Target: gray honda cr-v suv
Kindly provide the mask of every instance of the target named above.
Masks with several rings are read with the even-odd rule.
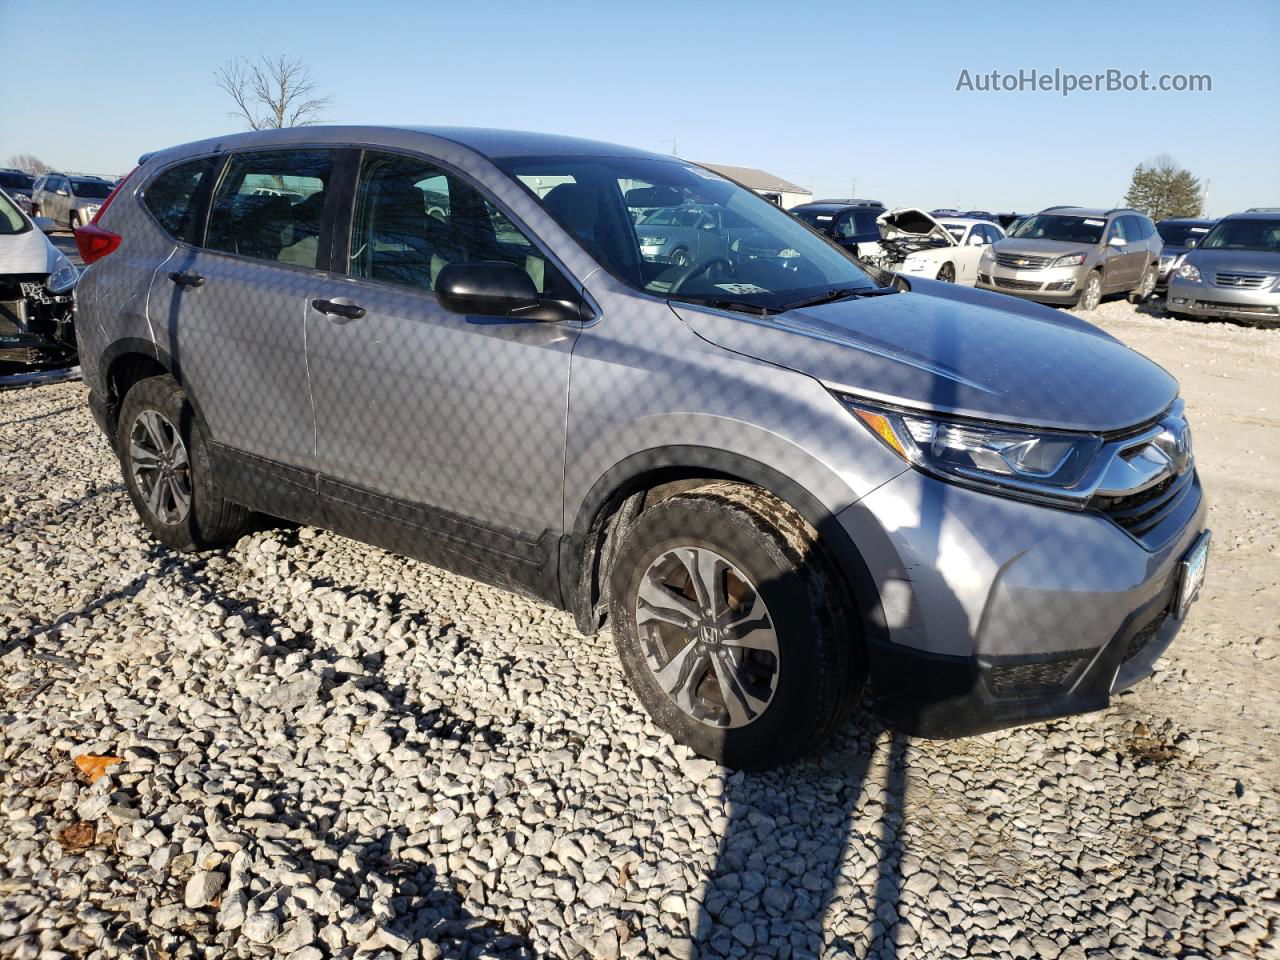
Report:
[[[527,593],[572,612],[584,633],[609,621],[626,675],[656,723],[699,752],[742,767],[769,767],[814,746],[844,721],[868,680],[875,710],[891,725],[925,736],[952,736],[1105,707],[1112,693],[1142,678],[1179,628],[1206,568],[1205,509],[1176,382],[1165,371],[1078,318],[1030,303],[932,281],[870,275],[841,249],[743,187],[680,159],[570,138],[485,130],[309,126],[216,138],[148,155],[77,239],[88,267],[77,291],[82,364],[92,410],[119,455],[127,488],[146,526],[169,547],[189,551],[234,540],[252,510],[325,527]],[[639,212],[668,207],[716,211],[697,259],[680,265],[644,257],[637,238]]]

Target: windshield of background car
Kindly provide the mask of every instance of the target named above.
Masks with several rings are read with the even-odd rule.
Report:
[[[33,188],[34,180],[31,176],[22,173],[0,172],[0,188],[8,190],[20,190],[29,191]]]
[[[941,225],[950,233],[957,243],[963,241],[966,232],[969,227],[965,224],[943,222]]]
[[[1199,245],[1200,249],[1246,250],[1280,253],[1280,219],[1249,219],[1242,218],[1224,220],[1218,223]]]
[[[1096,244],[1101,242],[1106,222],[1105,218],[1098,218],[1058,215],[1039,214],[1030,217],[1016,227],[1011,236],[1020,239],[1043,239],[1057,241]]]
[[[84,199],[105,199],[110,193],[112,188],[110,184],[98,181],[82,180],[72,180],[73,191],[77,197]]]
[[[1205,225],[1171,224],[1156,224],[1159,235],[1167,246],[1185,246],[1188,240],[1193,239],[1202,241],[1211,228]]]
[[[835,289],[872,289],[877,284],[840,248],[810,231],[767,200],[710,172],[679,161],[652,158],[554,156],[501,159],[497,165],[533,193],[557,222],[613,275],[638,290],[658,296],[691,300],[731,299],[770,309]]]
[[[12,235],[24,232],[29,228],[26,220],[6,194],[0,192],[0,235]]]

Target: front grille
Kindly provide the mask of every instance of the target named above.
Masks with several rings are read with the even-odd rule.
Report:
[[[1111,498],[1098,498],[1094,505],[1136,538],[1141,538],[1156,528],[1168,515],[1174,511],[1193,488],[1194,471],[1189,469],[1181,475],[1168,477],[1148,489],[1124,496]]]
[[[991,666],[988,673],[988,682],[992,692],[999,698],[1013,698],[1040,695],[1063,688],[1071,678],[1076,669],[1093,651],[1074,651],[1055,656],[1051,659],[1029,659],[1024,662],[995,664]]]
[[[1042,283],[1010,279],[1011,278],[995,277],[995,285],[1002,288],[1008,289],[1028,291],[1037,291],[1041,289]]]
[[[1155,637],[1169,616],[1169,611],[1167,606],[1155,619],[1140,630],[1130,639],[1122,659],[1122,663],[1126,663],[1138,656],[1142,651]]]
[[[1198,309],[1221,310],[1242,314],[1251,314],[1261,316],[1277,316],[1280,312],[1276,306],[1215,301],[1195,300],[1194,305]]]
[[[999,265],[1008,268],[1037,270],[1046,268],[1056,258],[1039,256],[1004,253],[996,252],[996,260]]]
[[[1215,274],[1214,283],[1219,286],[1246,289],[1260,289],[1273,279],[1264,274],[1242,273],[1225,273],[1221,272]]]

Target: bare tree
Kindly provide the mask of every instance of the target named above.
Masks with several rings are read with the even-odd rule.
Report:
[[[215,73],[216,84],[231,96],[237,107],[227,115],[243,120],[254,130],[308,125],[317,122],[320,112],[332,101],[330,96],[319,96],[309,68],[301,59],[281,54],[273,58],[262,55],[255,61],[242,57],[228,59]]]
[[[18,154],[10,157],[9,166],[20,170],[33,176],[40,176],[51,171],[50,167],[37,157],[30,154]]]

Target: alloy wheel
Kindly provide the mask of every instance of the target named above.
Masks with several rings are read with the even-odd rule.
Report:
[[[131,429],[129,440],[129,464],[137,488],[150,513],[162,523],[176,524],[185,520],[190,511],[192,496],[190,461],[186,448],[176,427],[158,411],[147,409],[140,412]]]
[[[663,553],[652,562],[641,580],[636,602],[636,623],[647,663],[663,693],[686,715],[712,727],[727,728],[743,727],[758,718],[768,707],[777,688],[780,662],[777,634],[765,602],[750,579],[731,562],[708,548],[684,546]]]
[[[1100,281],[1096,273],[1092,273],[1087,280],[1082,300],[1082,305],[1085,310],[1093,310],[1098,306],[1101,296],[1100,285]]]

